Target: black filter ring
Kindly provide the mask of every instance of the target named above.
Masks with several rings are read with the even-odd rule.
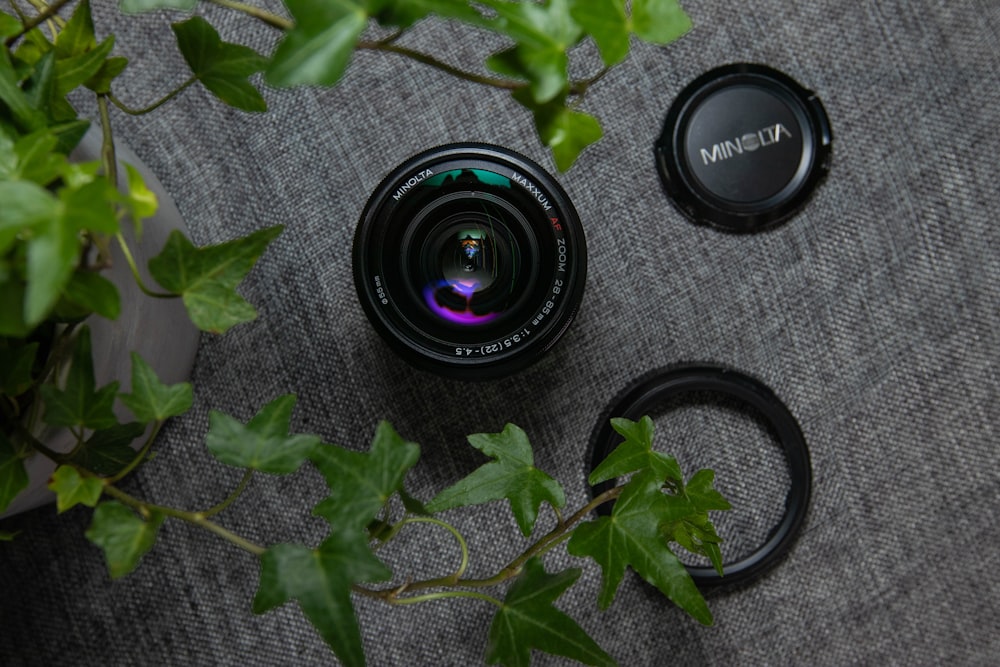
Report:
[[[759,576],[779,562],[794,542],[805,520],[811,495],[812,473],[809,452],[801,429],[790,411],[764,383],[741,372],[722,366],[706,364],[687,364],[673,366],[650,373],[632,384],[615,399],[604,413],[591,436],[591,470],[595,469],[613,450],[622,439],[610,425],[610,417],[622,417],[637,421],[667,397],[694,392],[713,392],[726,395],[757,410],[773,430],[783,450],[790,476],[790,488],[786,497],[784,514],[780,522],[773,527],[763,544],[751,554],[737,561],[724,564],[722,577],[710,566],[685,566],[697,584],[703,587],[741,584]],[[594,497],[613,487],[615,479],[591,487]],[[599,513],[610,514],[611,505],[606,504],[597,509]]]

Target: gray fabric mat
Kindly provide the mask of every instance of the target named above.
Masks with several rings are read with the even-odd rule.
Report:
[[[811,448],[815,477],[814,501],[801,540],[780,567],[752,586],[709,596],[718,624],[705,630],[629,575],[609,612],[595,610],[600,570],[586,562],[581,583],[561,602],[621,664],[991,664],[1000,656],[1000,546],[997,436],[1000,275],[1000,230],[995,212],[1000,176],[1000,3],[915,0],[869,3],[706,0],[686,3],[696,29],[670,48],[637,45],[631,58],[594,87],[584,106],[605,121],[606,136],[561,180],[585,221],[590,252],[588,287],[579,318],[558,348],[529,370],[508,379],[471,386],[411,370],[377,339],[357,303],[349,263],[354,225],[368,194],[388,170],[422,148],[471,139],[509,146],[555,170],[522,111],[501,92],[475,87],[391,56],[360,54],[339,88],[266,92],[273,113],[257,117],[227,110],[197,89],[145,119],[118,118],[118,133],[159,175],[200,243],[215,243],[279,222],[287,228],[241,289],[262,316],[222,337],[203,337],[195,371],[196,408],[164,430],[157,457],[129,482],[130,491],[191,508],[217,502],[240,474],[212,461],[201,445],[210,408],[245,418],[283,392],[300,394],[294,427],[355,448],[366,448],[380,418],[423,446],[424,458],[409,478],[414,492],[425,499],[481,462],[462,437],[470,430],[500,430],[508,420],[523,427],[536,445],[538,465],[564,481],[571,506],[584,502],[587,439],[601,410],[634,376],[680,360],[712,361],[741,369],[766,381],[798,417]],[[43,508],[5,522],[4,529],[25,531],[13,544],[0,544],[0,663],[7,665],[227,665],[328,664],[336,661],[293,604],[259,618],[249,611],[258,576],[255,559],[185,525],[171,522],[137,572],[112,584],[98,550],[83,538],[90,511]],[[832,175],[800,216],[774,232],[732,237],[689,224],[667,203],[653,168],[651,147],[669,103],[685,83],[712,67],[734,61],[762,62],[782,70],[821,95],[836,135]],[[687,407],[661,423],[660,445],[677,453],[686,471],[713,464],[738,508],[730,524],[736,546],[781,508],[780,464],[752,421]],[[491,609],[475,600],[394,610],[361,599],[357,605],[371,665],[464,665],[482,662]],[[324,493],[318,474],[255,479],[246,499],[223,516],[224,524],[262,543],[320,540],[325,523],[307,514]],[[120,41],[133,61],[119,96],[136,105],[150,101],[163,83],[183,80],[165,14],[123,28]],[[453,516],[469,536],[477,571],[484,573],[518,551],[519,535],[504,506]],[[418,48],[447,44],[446,58],[482,55],[489,46],[479,36],[427,21],[405,39]],[[450,541],[434,531],[412,531],[402,540],[423,559],[415,574],[449,566],[456,557]],[[242,20],[215,12],[224,38],[232,39]],[[260,29],[252,45],[265,50],[273,37]],[[582,562],[554,554],[549,568]],[[539,665],[564,663],[536,655]]]

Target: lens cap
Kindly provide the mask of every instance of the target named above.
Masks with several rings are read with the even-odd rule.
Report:
[[[716,68],[694,80],[679,95],[668,111],[662,133],[655,145],[657,164],[666,192],[682,212],[692,220],[732,232],[752,232],[780,224],[800,209],[829,169],[832,133],[826,111],[816,95],[779,71],[763,65],[739,63]]]

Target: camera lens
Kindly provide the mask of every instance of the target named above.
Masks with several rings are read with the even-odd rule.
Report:
[[[535,361],[556,343],[569,325],[580,303],[586,274],[586,246],[578,216],[565,192],[540,166],[511,150],[473,143],[442,146],[417,155],[395,169],[379,184],[363,211],[355,237],[353,251],[355,281],[361,304],[377,332],[410,364],[447,376],[465,379],[484,379],[512,373]]]

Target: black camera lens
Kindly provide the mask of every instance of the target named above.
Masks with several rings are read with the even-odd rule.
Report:
[[[559,340],[578,309],[586,276],[586,246],[578,215],[561,187],[538,165],[513,151],[489,145],[470,143],[441,146],[417,155],[395,169],[379,184],[363,211],[355,237],[353,251],[355,281],[361,304],[374,327],[393,349],[411,364],[446,376],[465,379],[484,379],[514,373],[536,360]]]

